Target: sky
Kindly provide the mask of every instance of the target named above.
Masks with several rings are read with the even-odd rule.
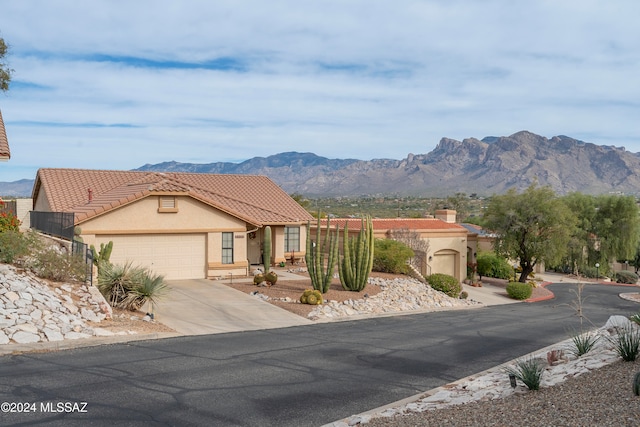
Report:
[[[443,137],[456,139],[506,136],[524,130],[548,137],[565,135],[595,144],[621,146],[632,152],[640,152],[640,2],[636,0],[319,0],[229,0],[102,0],[82,1],[0,0],[0,35],[11,48],[6,59],[14,72],[9,92],[0,95],[0,106],[11,150],[11,160],[0,164],[0,182],[34,178],[38,168],[49,167],[126,170],[166,161],[201,163],[241,161],[290,151],[311,152],[328,158],[395,159],[431,152]]]

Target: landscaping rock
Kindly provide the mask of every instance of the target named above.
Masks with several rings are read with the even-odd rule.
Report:
[[[0,263],[0,345],[14,343],[24,344],[45,341],[59,341],[65,339],[73,339],[86,338],[94,335],[107,336],[104,330],[97,333],[86,322],[97,323],[112,315],[111,308],[96,287],[83,285],[75,287],[69,283],[51,289],[46,283],[27,273],[19,273],[14,266]]]

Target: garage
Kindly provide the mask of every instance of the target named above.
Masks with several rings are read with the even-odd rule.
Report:
[[[113,242],[113,249],[110,261],[115,264],[123,264],[127,262],[131,262],[136,265],[150,268],[154,273],[163,275],[168,280],[205,278],[206,272],[206,234],[155,234],[151,235],[106,235],[96,236],[97,248],[103,243]]]

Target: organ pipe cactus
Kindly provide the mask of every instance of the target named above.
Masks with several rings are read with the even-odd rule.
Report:
[[[306,249],[305,260],[313,288],[324,294],[329,290],[333,276],[335,265],[338,259],[338,228],[333,233],[330,228],[329,220],[327,220],[326,232],[323,239],[321,231],[320,218],[317,219],[316,239],[312,242],[310,230],[310,222],[308,222],[307,229]]]
[[[264,272],[265,274],[269,273],[271,262],[271,250],[272,246],[271,237],[271,226],[266,226],[264,230],[263,253]]]
[[[348,224],[345,223],[343,241],[343,255],[342,260],[339,264],[339,273],[341,284],[345,290],[354,291],[358,292],[365,288],[373,265],[374,247],[373,226],[371,218],[369,216],[363,218],[360,231],[356,237],[349,237]]]

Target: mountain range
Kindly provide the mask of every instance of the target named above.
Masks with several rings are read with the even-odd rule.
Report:
[[[240,163],[221,162],[202,164],[171,162],[144,165],[136,170],[145,171],[267,175],[290,194],[297,193],[309,197],[382,195],[443,197],[458,193],[475,194],[485,196],[504,193],[512,187],[520,191],[535,182],[542,186],[549,186],[559,195],[575,192],[594,194],[617,192],[636,195],[640,187],[640,155],[628,151],[623,147],[606,146],[585,142],[564,135],[548,138],[526,131],[522,131],[509,136],[501,137],[470,138],[459,141],[443,137],[433,151],[426,154],[410,154],[402,160],[382,159],[365,160],[347,159],[330,159],[310,153],[288,152],[265,157],[255,157]],[[7,183],[0,183],[0,194],[6,195]],[[23,195],[28,196],[32,190],[30,186]]]

